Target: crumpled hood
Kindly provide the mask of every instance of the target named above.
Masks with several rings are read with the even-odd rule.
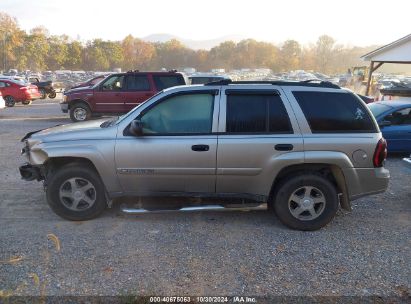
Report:
[[[47,142],[69,140],[77,140],[94,139],[111,138],[111,134],[110,130],[114,128],[102,128],[100,127],[103,122],[110,119],[106,118],[105,119],[101,119],[82,122],[68,124],[66,125],[58,125],[54,127],[48,128],[41,130],[28,133],[22,140],[28,138],[36,141]]]

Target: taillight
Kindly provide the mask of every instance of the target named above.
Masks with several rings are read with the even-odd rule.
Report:
[[[383,138],[381,138],[378,143],[375,150],[373,158],[373,163],[374,167],[382,167],[387,156],[387,144],[385,139]]]

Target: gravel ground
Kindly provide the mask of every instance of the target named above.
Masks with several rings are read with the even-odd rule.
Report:
[[[56,100],[35,101],[30,107],[18,106],[0,111],[0,276],[0,295],[224,295],[282,296],[287,295],[327,296],[332,295],[357,296],[410,296],[410,267],[411,171],[403,167],[400,156],[393,156],[386,162],[392,176],[388,191],[383,194],[364,198],[353,203],[353,212],[349,213],[341,211],[330,225],[317,232],[300,232],[287,229],[276,218],[264,211],[242,212],[205,212],[168,214],[124,215],[116,206],[95,220],[86,222],[71,222],[60,219],[47,206],[41,183],[20,181],[17,167],[24,161],[19,152],[21,148],[20,138],[27,132],[62,123],[70,123],[66,115],[61,113]]]

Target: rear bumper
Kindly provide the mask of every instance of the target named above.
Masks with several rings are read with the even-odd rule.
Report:
[[[353,200],[369,195],[385,192],[388,187],[389,180],[390,176],[389,170],[383,167],[379,168],[348,168],[343,170],[348,190],[350,200]]]
[[[25,100],[33,100],[40,99],[41,97],[41,95],[40,94],[36,94],[30,93],[31,94],[27,94],[25,97]]]
[[[26,163],[19,167],[20,174],[22,179],[28,181],[36,180],[38,181],[43,180],[43,175],[42,177],[41,171],[39,167],[32,166],[31,164],[27,163]]]

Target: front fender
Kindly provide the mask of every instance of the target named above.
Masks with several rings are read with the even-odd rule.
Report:
[[[80,143],[69,146],[57,143],[44,143],[33,148],[30,153],[30,162],[34,165],[44,165],[46,161],[53,159],[64,158],[74,158],[86,159],[92,162],[101,178],[108,192],[119,192],[121,189],[117,176],[114,163],[114,145],[108,141],[102,148],[102,150],[97,149],[96,146],[90,143]]]

